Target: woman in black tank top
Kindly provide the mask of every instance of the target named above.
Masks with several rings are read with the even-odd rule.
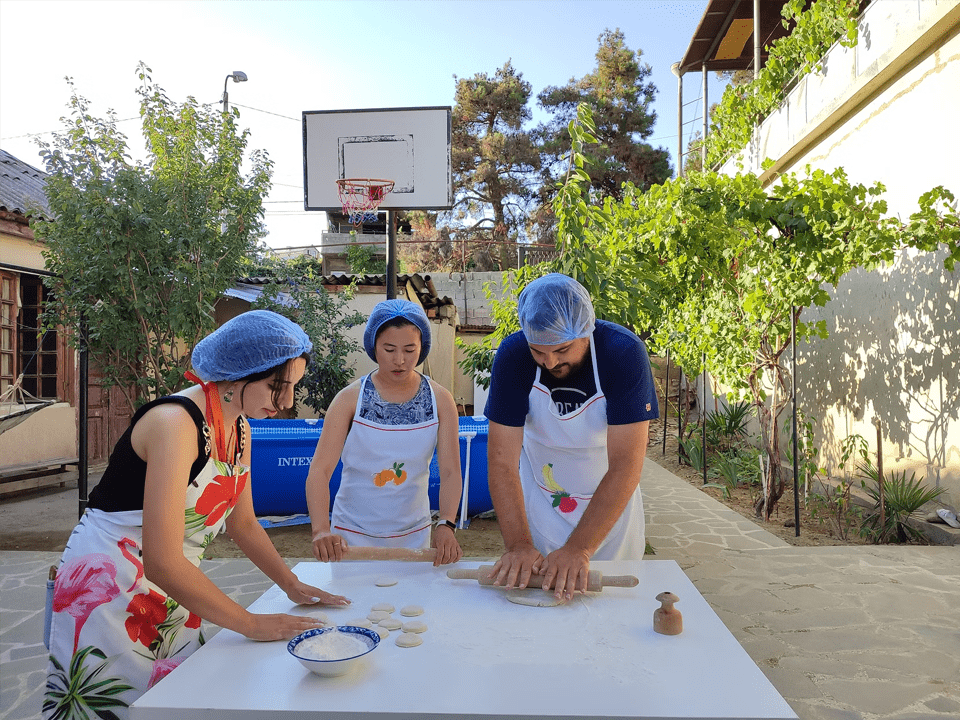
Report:
[[[236,317],[200,342],[191,355],[194,372],[186,375],[197,383],[174,395],[156,400],[140,408],[114,449],[105,475],[92,494],[88,509],[70,537],[56,576],[49,643],[50,661],[42,717],[95,718],[105,711],[126,719],[129,705],[202,644],[201,619],[226,627],[255,640],[287,639],[322,623],[308,616],[251,614],[228,597],[198,569],[204,548],[224,527],[250,559],[297,604],[349,605],[348,599],[300,582],[277,552],[254,515],[249,482],[250,450],[248,417],[265,418],[293,404],[294,387],[304,374],[312,344],[300,327],[276,313],[255,310]]]

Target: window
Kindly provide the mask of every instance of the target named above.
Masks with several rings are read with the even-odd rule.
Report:
[[[0,272],[0,393],[6,391],[14,382],[17,376],[17,335],[16,330],[17,308],[17,276],[10,273]]]
[[[18,341],[19,347],[19,362],[18,371],[23,374],[23,389],[41,399],[58,399],[57,378],[58,362],[57,331],[51,328],[45,332],[41,329],[41,319],[42,311],[48,295],[48,290],[43,284],[41,278],[33,275],[21,275],[20,280],[20,293],[22,304],[20,310]]]

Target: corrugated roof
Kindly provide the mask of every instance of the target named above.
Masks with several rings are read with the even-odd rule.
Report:
[[[0,149],[0,210],[25,216],[36,214],[39,209],[44,217],[51,217],[49,205],[45,193],[47,174],[20,160],[6,151]]]

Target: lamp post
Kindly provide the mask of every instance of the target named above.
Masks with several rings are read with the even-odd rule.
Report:
[[[248,78],[244,72],[240,71],[235,71],[231,74],[228,74],[225,78],[222,98],[223,108],[223,112],[227,113],[229,109],[227,86],[228,81],[232,78],[235,83],[246,82]]]

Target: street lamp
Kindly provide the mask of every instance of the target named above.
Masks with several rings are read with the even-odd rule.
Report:
[[[224,83],[224,89],[222,97],[223,109],[224,113],[228,112],[229,106],[228,101],[227,82],[232,78],[235,83],[246,82],[248,78],[244,72],[240,71],[234,71],[233,73],[226,76]]]

